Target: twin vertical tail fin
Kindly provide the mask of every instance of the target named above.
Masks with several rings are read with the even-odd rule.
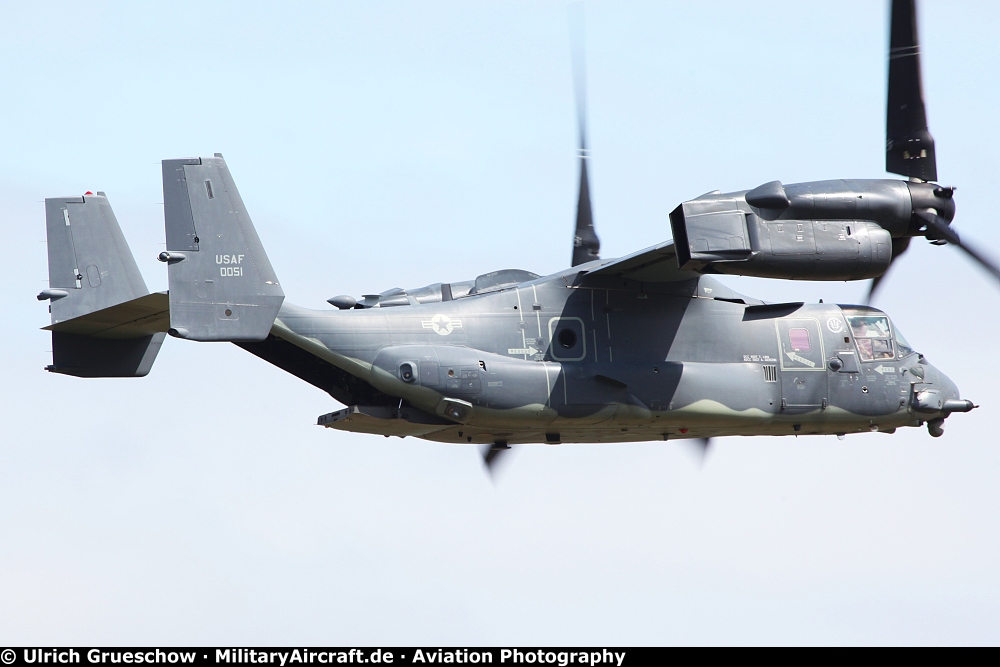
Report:
[[[163,184],[167,249],[159,258],[168,264],[169,293],[149,293],[106,197],[102,194],[45,199],[49,263],[49,287],[37,297],[50,302],[53,360],[48,371],[83,377],[134,377],[147,375],[167,332],[179,337],[201,341],[261,341],[267,337],[285,297],[222,156],[163,161]]]
[[[49,288],[38,295],[38,300],[50,300],[51,324],[47,329],[52,331],[53,363],[46,369],[54,372],[84,377],[130,377],[147,375],[165,336],[166,326],[166,295],[149,293],[106,197],[101,193],[84,196],[53,198],[45,200],[49,267]]]
[[[200,341],[261,341],[267,337],[283,301],[284,295],[222,155],[216,153],[215,157],[165,160],[162,164],[167,250],[158,257],[168,264],[170,320],[170,333],[178,337]]]

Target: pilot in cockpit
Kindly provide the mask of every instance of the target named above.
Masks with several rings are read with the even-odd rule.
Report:
[[[861,359],[867,361],[894,358],[890,332],[887,317],[850,317],[849,321],[859,349]]]

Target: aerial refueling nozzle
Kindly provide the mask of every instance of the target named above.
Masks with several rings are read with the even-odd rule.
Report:
[[[924,390],[915,395],[913,401],[913,409],[919,412],[926,412],[930,413],[941,412],[946,415],[956,412],[968,412],[977,407],[972,401],[965,399],[943,399],[940,393],[936,390]]]
[[[965,399],[947,399],[942,406],[942,411],[949,414],[955,412],[968,412],[978,407],[972,401]]]

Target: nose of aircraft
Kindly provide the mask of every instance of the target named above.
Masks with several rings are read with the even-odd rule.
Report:
[[[919,376],[919,370],[923,371],[923,381],[914,385],[912,405],[914,411],[927,417],[927,425],[929,434],[934,437],[940,437],[943,433],[944,419],[954,412],[967,412],[977,407],[972,401],[960,398],[960,391],[953,381],[938,369],[921,358],[920,369],[914,374]]]

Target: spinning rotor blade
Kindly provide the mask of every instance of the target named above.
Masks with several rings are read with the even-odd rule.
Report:
[[[505,443],[499,442],[492,445],[485,446],[481,449],[484,465],[492,481],[494,481],[498,463],[502,460],[504,454],[510,451],[510,447]]]
[[[943,240],[960,248],[996,278],[1000,281],[1000,266],[977,249],[962,241],[957,233],[944,219],[929,210],[921,210],[916,212],[917,216],[926,223],[927,230],[926,234],[929,239],[936,240]]]
[[[913,181],[935,181],[937,177],[934,139],[929,132],[923,95],[915,0],[893,0],[891,8],[886,135],[886,170],[906,177]],[[995,277],[1000,278],[997,263],[966,242],[949,226],[955,211],[952,199],[954,187],[934,188],[934,196],[931,200],[913,201],[914,215],[922,224],[919,230],[911,228],[911,234],[923,235],[934,243],[951,243],[959,247]],[[891,266],[907,250],[911,236],[893,238]],[[886,274],[872,280],[866,301],[870,303]]]
[[[883,275],[875,278],[871,280],[869,287],[868,293],[865,300],[865,305],[871,305],[873,301],[876,292],[880,283],[886,275],[884,273]]]
[[[919,46],[916,21],[915,0],[893,0],[891,12],[886,138],[886,171],[922,181],[937,181],[934,140],[928,130],[922,87]]]
[[[711,438],[691,438],[684,441],[693,447],[690,448],[695,452],[698,459],[700,467],[704,467],[706,459],[711,449]]]
[[[586,135],[586,79],[584,45],[584,24],[583,3],[578,3],[570,6],[569,13],[576,105],[579,135],[580,181],[577,214],[571,266],[576,266],[599,258],[600,243],[594,228],[587,169],[588,153]]]
[[[892,238],[892,255],[889,267],[882,275],[872,279],[865,303],[870,305],[881,282],[886,276],[893,263],[906,251],[911,241],[911,237]]]

